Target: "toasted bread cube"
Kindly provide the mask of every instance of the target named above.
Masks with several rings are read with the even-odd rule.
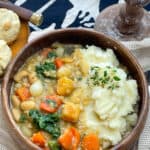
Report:
[[[66,121],[73,122],[77,122],[79,118],[80,112],[80,108],[78,104],[75,104],[71,102],[66,102],[68,103],[65,103],[62,109],[62,119]]]

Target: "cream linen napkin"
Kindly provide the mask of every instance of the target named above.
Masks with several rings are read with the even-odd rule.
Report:
[[[142,67],[143,67],[144,71],[150,70],[150,38],[145,38],[144,40],[140,41],[136,41],[122,42],[123,44],[129,48],[138,60]],[[141,135],[140,138],[138,146],[138,150],[150,150],[150,111],[149,111],[147,120],[144,130]],[[149,86],[149,95],[150,93],[150,84]],[[150,107],[150,102],[149,105]]]

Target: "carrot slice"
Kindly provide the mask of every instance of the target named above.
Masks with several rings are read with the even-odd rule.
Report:
[[[63,66],[63,60],[62,62],[61,58],[56,58],[55,60],[55,64],[57,68],[58,69]]]
[[[40,109],[44,111],[49,113],[53,113],[57,111],[59,107],[62,103],[61,99],[58,98],[57,95],[49,95],[51,96],[46,96],[46,100],[42,102],[41,101],[40,108]]]
[[[60,136],[58,140],[59,144],[65,149],[63,150],[77,150],[78,144],[79,146],[80,138],[80,134],[76,128],[72,127],[71,127],[67,129],[66,129],[63,135]]]
[[[84,137],[82,141],[82,145],[81,143],[82,146],[82,149],[85,150],[99,150],[100,148],[100,142],[98,136],[96,134],[90,133],[92,134],[89,134],[85,136]]]
[[[37,145],[41,147],[44,147],[45,145],[45,141],[46,141],[44,136],[43,136],[42,132],[37,132],[36,134],[35,132],[31,138],[31,141]]]
[[[19,97],[21,101],[24,101],[28,99],[31,95],[31,94],[28,88],[24,87],[21,87],[17,89],[16,92],[16,93]]]
[[[45,147],[41,150],[51,150],[47,147]]]
[[[53,50],[50,48],[44,48],[41,53],[41,55],[45,58],[49,55],[47,54]]]
[[[71,126],[72,135],[73,133],[72,146],[72,150],[76,150],[80,142],[80,134],[78,130],[76,128],[72,127]]]
[[[49,104],[48,100],[41,102],[40,107],[40,109],[44,111],[49,113],[53,113],[57,111],[57,108],[53,106],[50,104]]]
[[[49,95],[45,97],[47,98],[45,99],[50,99],[55,101],[58,105],[59,107],[62,103],[62,100],[57,96],[59,95]]]

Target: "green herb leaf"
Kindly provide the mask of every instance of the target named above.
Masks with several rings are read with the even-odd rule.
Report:
[[[25,114],[21,114],[19,121],[22,123],[23,123],[27,120],[27,116]]]
[[[118,77],[116,72],[117,72],[116,68],[111,67],[107,66],[104,71],[104,68],[101,68],[97,66],[92,66],[91,69],[91,75],[89,79],[88,80],[89,83],[88,84],[89,86],[91,82],[93,84],[91,85],[105,87],[112,90],[119,87],[118,83],[114,81],[120,81],[120,78]]]
[[[43,64],[37,65],[35,69],[36,69],[36,72],[39,77],[49,77],[50,78],[54,76],[55,75],[51,76],[51,74],[52,70],[54,72],[56,69],[56,67],[54,63],[50,62],[46,62]]]
[[[54,51],[48,53],[48,58],[56,58],[57,56],[56,52]]]
[[[118,76],[114,76],[113,79],[116,81],[120,81],[120,78]]]
[[[60,117],[58,113],[48,114],[41,113],[39,110],[30,110],[29,113],[29,115],[32,119],[33,124],[35,125],[37,129],[41,129],[51,134],[53,138],[57,138],[59,137],[61,132],[60,129],[59,120],[60,122]]]
[[[52,140],[48,142],[48,145],[51,150],[61,150],[60,146],[57,141],[53,140]]]
[[[82,80],[82,77],[78,77],[77,80],[80,81]]]
[[[56,108],[57,106],[57,104],[54,100],[48,99],[46,101],[47,105],[48,103],[51,107]]]
[[[105,69],[104,73],[104,77],[108,76],[107,75],[107,71]]]

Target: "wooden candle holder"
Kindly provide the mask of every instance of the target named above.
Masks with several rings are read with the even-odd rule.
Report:
[[[108,35],[114,38],[124,41],[137,40],[141,40],[146,37],[150,37],[150,16],[149,14],[143,7],[150,3],[150,0],[126,0],[126,2],[125,4],[121,4],[113,5],[107,8],[103,11],[100,14],[97,18],[96,21],[95,26],[95,30],[98,31],[103,32]]]

